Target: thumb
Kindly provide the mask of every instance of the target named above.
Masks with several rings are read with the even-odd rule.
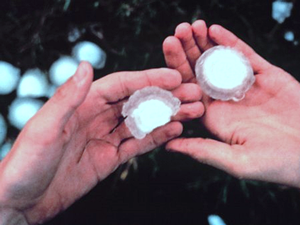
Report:
[[[166,149],[173,151],[182,153],[188,155],[197,160],[203,163],[213,166],[217,168],[225,171],[240,178],[242,174],[242,170],[246,164],[244,162],[246,158],[243,154],[244,151],[242,151],[244,147],[241,145],[231,145],[221,142],[210,139],[196,138],[192,138],[188,139],[184,138],[176,139],[171,141],[167,144]]]
[[[53,97],[49,99],[39,111],[33,119],[32,123],[41,126],[35,126],[35,130],[39,127],[43,127],[40,129],[51,131],[51,129],[53,133],[54,130],[59,131],[63,130],[65,125],[78,107],[85,99],[90,89],[92,83],[93,77],[93,70],[90,64],[86,62],[81,62],[76,72],[66,83],[59,87]]]

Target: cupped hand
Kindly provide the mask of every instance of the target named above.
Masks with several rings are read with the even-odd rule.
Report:
[[[239,102],[214,100],[206,96],[202,97],[205,107],[205,114],[201,120],[206,127],[218,140],[200,138],[184,139],[176,139],[168,143],[167,148],[190,155],[201,162],[214,166],[240,178],[260,180],[278,183],[296,187],[300,187],[300,85],[290,74],[271,64],[258,55],[255,51],[229,31],[218,25],[212,25],[208,30],[204,21],[198,20],[191,25],[187,23],[180,24],[176,29],[175,35],[167,38],[163,45],[165,57],[168,66],[181,72],[184,82],[195,82],[194,68],[197,58],[206,50],[216,45],[230,46],[242,52],[249,60],[255,72],[256,80],[244,99]]]
[[[157,69],[135,72],[122,72],[111,74],[92,83],[93,73],[91,66],[83,61],[73,77],[69,79],[26,125],[17,139],[11,151],[0,164],[0,215],[8,214],[17,215],[14,219],[22,217],[30,224],[41,223],[53,217],[89,191],[100,181],[104,179],[120,165],[135,156],[146,152],[181,134],[183,126],[177,120],[183,120],[198,117],[203,113],[203,105],[199,101],[201,97],[200,88],[194,84],[181,84],[181,76],[176,70],[166,69]],[[134,139],[122,120],[121,112],[123,104],[133,92],[147,86],[156,86],[172,91],[174,95],[181,99],[183,103],[179,112],[173,119],[173,121],[162,127],[158,128],[141,140]]]

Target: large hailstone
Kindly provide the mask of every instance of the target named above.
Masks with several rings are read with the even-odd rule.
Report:
[[[7,126],[3,116],[0,114],[0,146],[1,144],[1,143],[5,140],[7,132]]]
[[[18,83],[20,76],[20,70],[9,63],[2,61],[0,61],[0,95],[5,95],[11,93],[16,87]]]
[[[181,103],[179,99],[173,96],[171,92],[162,89],[158,87],[147,87],[137,91],[129,98],[128,102],[124,104],[122,111],[122,115],[127,118],[125,119],[125,123],[134,137],[138,139],[142,139],[148,134],[156,128],[164,125],[170,121],[172,115],[176,115],[180,108]]]
[[[84,42],[80,42],[73,47],[72,53],[73,57],[80,62],[83,61],[87,61],[96,69],[100,69],[104,67],[105,66],[106,58],[106,54],[99,46],[94,43],[87,41],[82,41]]]
[[[20,81],[19,85],[17,89],[17,96],[20,97],[42,97],[47,95],[48,89],[48,82],[46,76],[41,70],[36,68],[37,69],[31,69],[26,71],[23,75]]]
[[[70,77],[74,75],[77,69],[79,64],[76,60],[71,57],[67,56],[63,56],[61,57],[51,65],[49,72],[49,76],[50,80],[54,85],[59,86],[65,83]]]
[[[201,87],[204,92],[212,98],[224,101],[231,100],[238,101],[244,98],[245,94],[250,88],[255,81],[255,79],[252,68],[249,61],[247,59],[241,52],[239,52],[232,48],[223,46],[217,46],[208,50],[202,54],[196,63],[195,69],[196,75],[197,80]]]
[[[20,130],[23,128],[30,118],[34,116],[44,103],[42,101],[34,99],[28,98],[16,98],[12,103],[9,108],[8,121],[9,119],[10,124],[11,124]]]

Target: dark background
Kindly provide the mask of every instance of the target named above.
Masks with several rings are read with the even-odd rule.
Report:
[[[95,79],[116,71],[139,70],[165,66],[161,45],[165,37],[173,34],[176,25],[182,22],[192,22],[198,19],[203,19],[210,25],[215,23],[223,25],[245,41],[264,57],[274,64],[290,72],[296,79],[300,80],[300,45],[284,40],[284,33],[289,30],[294,32],[296,41],[299,41],[300,31],[300,2],[295,0],[291,17],[281,24],[272,19],[272,0],[200,0],[196,1],[122,0],[54,0],[50,1],[42,0],[12,1],[1,1],[0,12],[0,59],[9,62],[25,71],[30,68],[37,67],[47,72],[52,64],[61,55],[69,55],[74,44],[68,41],[68,32],[76,27],[85,31],[79,40],[89,40],[101,46],[108,55],[107,63],[104,69],[95,71]],[[158,225],[179,224],[190,224],[207,225],[207,215],[218,213],[228,225],[285,225],[300,224],[300,196],[297,190],[261,182],[238,180],[220,171],[201,164],[183,155],[166,152],[163,147],[134,160],[122,166],[104,181],[98,184],[91,192],[46,225],[91,225],[95,224],[122,225],[154,224]],[[197,120],[185,124],[184,136],[210,136],[203,127],[199,129]],[[0,113],[7,117],[8,107],[16,96],[16,92],[0,97]],[[7,139],[14,139],[19,131],[10,125]]]

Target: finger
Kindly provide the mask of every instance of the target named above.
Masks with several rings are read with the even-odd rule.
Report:
[[[131,137],[132,137],[132,135],[130,131],[127,127],[125,123],[126,122],[122,122],[111,134],[109,134],[105,137],[104,138],[106,141],[112,144],[117,147],[119,146],[122,141]]]
[[[181,84],[179,87],[172,91],[173,95],[176,97],[183,103],[198,101],[202,98],[202,92],[200,86],[196,84],[190,83],[184,83],[186,84]]]
[[[114,73],[99,80],[93,87],[100,96],[109,102],[115,102],[125,98],[129,96],[138,90],[147,86],[157,86],[167,90],[171,90],[177,87],[181,84],[181,77],[178,71],[165,68],[161,68],[159,69],[152,69],[143,71],[127,72],[120,72]]]
[[[163,50],[166,63],[169,68],[174,69],[175,69],[181,73],[183,83],[184,82],[189,82],[191,81],[195,82],[195,78],[194,71],[189,62],[183,48],[179,39],[173,36],[169,36],[171,37],[166,38],[163,43]]]
[[[174,116],[172,118],[173,121],[185,121],[201,117],[204,113],[205,110],[202,102],[193,102],[195,103],[190,103],[181,105],[179,112]]]
[[[217,141],[210,139],[194,138],[186,139],[176,139],[171,141],[167,144],[166,149],[186,154],[197,160],[201,162],[215,167],[225,171],[235,176],[240,177],[244,176],[247,173],[243,172],[247,169],[247,158],[243,153],[243,146],[239,145],[233,145],[233,146]]]
[[[36,115],[32,121],[30,121],[31,125],[35,128],[33,130],[39,134],[46,132],[44,131],[55,133],[54,131],[61,132],[64,128],[65,125],[78,107],[85,99],[90,89],[92,83],[93,77],[93,70],[89,63],[83,61],[79,66],[75,74],[64,84],[59,88],[51,99],[47,102],[44,105]]]
[[[143,154],[157,147],[174,138],[179,136],[182,132],[182,127],[181,123],[177,122],[172,122],[156,129],[151,133],[146,136],[145,138],[140,140],[132,138],[122,143],[119,149],[119,159],[120,163],[123,163],[134,157],[134,156]]]
[[[208,49],[214,46],[214,44],[210,39],[208,36],[208,30],[205,21],[201,20],[196,20],[192,25],[192,29],[196,42],[200,49],[202,53]]]
[[[259,73],[271,67],[270,63],[268,62],[256,53],[253,49],[240,39],[231,32],[219,25],[212,25],[209,29],[209,37],[216,43],[220,45],[229,46],[234,48],[242,52],[249,60],[253,68],[254,72]]]
[[[193,36],[193,32],[190,24],[188,23],[182,23],[176,27],[175,33],[175,37],[177,37],[181,42],[182,46],[184,50],[188,60],[191,66],[191,68],[194,68],[195,66],[196,60],[200,57],[201,53],[195,41]]]

